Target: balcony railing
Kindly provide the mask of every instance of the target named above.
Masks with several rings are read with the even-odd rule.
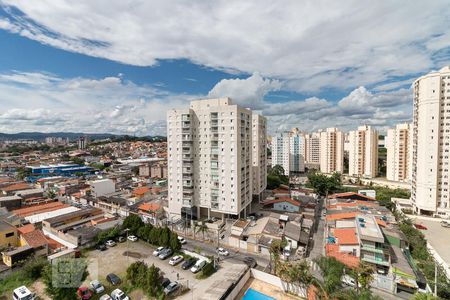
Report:
[[[383,254],[387,252],[388,254],[389,250],[389,249],[385,247],[377,247],[365,244],[363,244],[361,248],[363,250],[375,253]]]
[[[375,264],[386,266],[390,266],[390,265],[389,261],[386,260],[368,256],[363,256],[361,259],[364,261]]]

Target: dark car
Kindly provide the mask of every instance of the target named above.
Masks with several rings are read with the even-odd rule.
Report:
[[[189,258],[188,260],[184,261],[182,265],[181,264],[182,269],[186,270],[189,269],[196,263],[197,259],[195,258]]]
[[[112,273],[111,273],[106,276],[107,281],[111,283],[113,285],[117,285],[121,283],[121,280],[116,274]]]
[[[171,281],[167,278],[163,277],[165,278],[162,278],[161,283],[162,287],[165,288],[169,285]]]
[[[116,238],[116,240],[118,243],[122,243],[126,241],[126,238],[122,236],[120,236]]]
[[[243,260],[245,264],[251,268],[255,268],[257,265],[257,264],[256,260],[252,257],[245,257]]]
[[[103,251],[107,250],[107,246],[104,244],[98,244],[96,247],[97,250]]]

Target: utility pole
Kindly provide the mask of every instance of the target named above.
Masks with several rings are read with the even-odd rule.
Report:
[[[435,260],[435,281],[434,292],[434,296],[437,297],[437,290],[438,276],[438,272],[437,263]]]

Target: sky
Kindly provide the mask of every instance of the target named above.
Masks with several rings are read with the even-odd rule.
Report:
[[[347,131],[364,124],[372,125],[382,132],[398,123],[412,121],[412,82],[420,76],[450,64],[450,6],[447,1],[319,1],[233,1],[178,1],[106,0],[88,1],[42,0],[36,1],[14,0],[0,0],[0,132],[12,133],[26,131],[55,132],[62,131],[140,135],[166,135],[166,113],[167,109],[188,107],[190,100],[230,96],[235,103],[255,110],[267,116],[269,135],[296,127],[307,132],[329,127],[337,127]]]

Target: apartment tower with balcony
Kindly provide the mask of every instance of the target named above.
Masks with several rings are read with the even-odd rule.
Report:
[[[272,166],[279,165],[283,167],[284,171],[287,176],[293,173],[301,173],[305,171],[305,139],[304,135],[297,130],[292,130],[294,131],[281,133],[272,138]]]
[[[349,175],[358,177],[371,178],[376,177],[378,172],[378,132],[370,126],[365,125],[360,127],[355,131],[349,131]]]
[[[450,93],[450,67],[447,66],[438,71],[432,72],[417,79],[413,84],[414,92],[413,104],[412,147],[412,187],[411,200],[416,213],[427,215],[438,215],[442,217],[450,217]]]
[[[406,123],[396,125],[396,127],[388,130],[385,140],[385,146],[387,150],[386,171],[386,179],[394,181],[409,182],[411,177],[412,145],[412,124]]]
[[[305,165],[310,169],[320,169],[320,133],[321,131],[305,135]]]
[[[339,129],[335,128],[328,128],[320,132],[320,171],[324,173],[332,173],[337,172],[342,173],[344,169],[344,134]]]
[[[266,120],[262,117],[257,117],[249,110],[233,104],[230,98],[213,99],[192,101],[189,108],[169,110],[167,114],[168,142],[168,192],[169,212],[172,216],[181,216],[189,218],[245,216],[249,212],[253,193],[259,193],[265,189],[265,173],[266,157],[264,153],[266,140],[265,136]],[[259,169],[259,179],[253,177]],[[257,189],[253,189],[254,183],[260,184]],[[257,145],[252,142],[255,135]]]

